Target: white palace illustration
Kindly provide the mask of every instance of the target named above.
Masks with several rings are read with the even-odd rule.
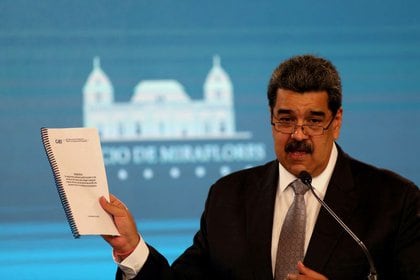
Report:
[[[130,102],[115,102],[113,85],[108,77],[101,67],[99,57],[95,57],[93,61],[93,68],[83,88],[84,127],[97,127],[102,141],[145,141],[168,140],[219,139],[246,139],[251,137],[251,132],[236,132],[233,96],[233,85],[228,75],[222,67],[219,56],[214,56],[212,67],[207,75],[203,87],[203,100],[192,100],[185,91],[183,85],[176,80],[142,80],[135,87]]]

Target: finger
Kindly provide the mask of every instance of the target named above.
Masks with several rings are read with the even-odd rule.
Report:
[[[124,204],[114,197],[110,199],[110,202],[107,201],[105,197],[101,196],[103,197],[100,197],[99,202],[103,209],[107,212],[113,216],[122,216],[127,215],[126,213],[127,209]]]
[[[121,208],[123,208],[127,209],[126,205],[120,200],[115,196],[111,194],[110,195],[110,202],[111,204]]]
[[[325,276],[307,267],[300,261],[299,261],[297,265],[297,268],[300,273],[304,275],[309,277],[310,279],[323,280],[328,280]]]
[[[287,274],[287,275],[286,279],[289,280],[298,280],[298,275],[296,274]]]
[[[103,239],[107,242],[111,244],[112,239],[113,241],[113,236],[109,235],[101,235]]]

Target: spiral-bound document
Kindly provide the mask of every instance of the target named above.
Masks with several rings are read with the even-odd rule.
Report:
[[[119,235],[111,216],[103,210],[99,203],[99,198],[102,196],[109,198],[108,186],[99,137],[97,129],[93,128],[41,128],[41,137],[53,174],[58,193],[73,235],[76,239],[83,235]]]

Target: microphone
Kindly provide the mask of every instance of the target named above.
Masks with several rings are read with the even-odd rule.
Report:
[[[376,269],[374,264],[373,259],[369,252],[367,248],[364,244],[350,229],[335,213],[324,201],[320,199],[318,195],[316,194],[312,185],[311,186],[312,179],[311,175],[306,171],[301,171],[298,177],[309,189],[318,201],[328,212],[339,224],[356,242],[361,248],[366,256],[369,263],[370,269],[369,274],[367,278],[369,280],[378,280],[377,275]]]

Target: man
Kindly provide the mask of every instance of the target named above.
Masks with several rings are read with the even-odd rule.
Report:
[[[312,184],[316,192],[355,233],[364,243],[372,256],[378,275],[378,279],[420,279],[420,222],[419,190],[413,183],[389,171],[379,169],[350,158],[335,142],[339,137],[343,114],[340,77],[334,66],[325,59],[309,55],[292,57],[280,65],[273,73],[268,86],[268,97],[274,147],[277,159],[264,165],[240,171],[222,178],[210,188],[199,230],[195,236],[193,243],[170,267],[165,258],[143,240],[137,232],[134,220],[122,202],[112,196],[110,203],[101,197],[101,206],[113,216],[121,236],[104,236],[105,240],[113,247],[115,260],[119,265],[116,278],[157,279],[325,279],[365,279],[369,273],[369,262],[359,246],[317,201],[311,192],[302,193],[304,202],[302,213],[306,214],[302,238],[302,255],[293,261],[293,267],[281,272],[281,260],[285,258],[289,245],[300,242],[283,241],[282,226],[286,227],[289,209],[298,195],[290,185],[302,171],[308,172],[313,178]]]

